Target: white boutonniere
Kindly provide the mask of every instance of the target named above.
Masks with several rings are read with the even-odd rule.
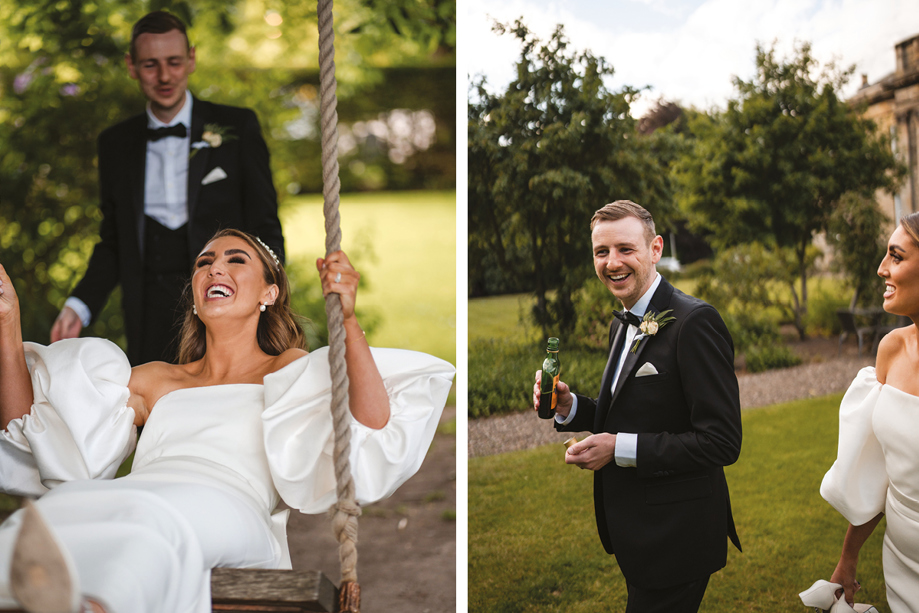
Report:
[[[232,127],[212,123],[210,124],[205,124],[203,133],[200,141],[195,142],[190,145],[192,150],[189,157],[190,160],[201,148],[218,148],[225,142],[237,139],[237,136],[231,133]]]
[[[641,340],[647,337],[655,336],[659,330],[677,318],[667,315],[673,311],[670,309],[657,314],[650,312],[646,312],[642,319],[639,329],[640,331],[633,340],[633,344],[630,350],[631,353],[636,353],[638,347]]]

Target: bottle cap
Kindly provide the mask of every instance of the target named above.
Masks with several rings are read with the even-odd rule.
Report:
[[[577,438],[573,436],[571,438],[567,439],[564,443],[566,449],[569,448],[573,445],[578,442]]]

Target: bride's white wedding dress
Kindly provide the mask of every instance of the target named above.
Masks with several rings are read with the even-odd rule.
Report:
[[[861,370],[851,385],[841,404],[838,458],[824,478],[821,487],[821,495],[853,525],[862,525],[880,513],[885,512],[887,525],[883,548],[883,567],[889,606],[894,613],[919,613],[919,398],[877,381],[875,368],[868,367]]]
[[[118,346],[100,339],[77,339],[44,346],[26,343],[26,357],[33,381],[34,403],[30,412],[0,433],[0,490],[40,498],[36,504],[75,562],[82,593],[101,599],[112,613],[210,612],[210,569],[214,567],[290,568],[285,531],[287,511],[271,515],[280,500],[306,513],[324,513],[336,500],[327,348],[318,350],[265,377],[264,384],[232,384],[176,390],[161,397],[151,412],[137,446],[131,474],[112,481],[117,468],[135,447],[134,409],[127,407],[130,366]],[[350,456],[358,500],[363,504],[386,497],[418,470],[432,439],[455,372],[451,364],[421,353],[389,349],[371,349],[390,398],[391,417],[384,429],[372,430],[352,419]],[[0,527],[0,606],[13,606],[8,583],[11,554],[21,518],[18,512]]]

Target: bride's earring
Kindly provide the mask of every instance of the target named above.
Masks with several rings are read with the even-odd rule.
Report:
[[[259,311],[261,312],[265,312],[266,310],[266,305],[264,304],[260,304]]]
[[[193,305],[193,314],[196,315],[197,315],[197,310],[196,305]]]

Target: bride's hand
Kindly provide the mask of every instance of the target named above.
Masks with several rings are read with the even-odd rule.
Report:
[[[18,298],[13,284],[4,267],[0,264],[0,325],[14,325],[18,327],[19,309]]]
[[[354,315],[356,295],[360,274],[356,271],[343,251],[332,252],[326,259],[321,258],[317,259],[317,269],[320,274],[323,296],[324,298],[330,293],[339,294],[344,318],[348,319]]]
[[[830,579],[831,583],[842,584],[846,601],[850,606],[854,604],[855,593],[862,587],[856,579],[856,564],[841,559],[833,573]],[[837,591],[837,598],[839,596]]]

